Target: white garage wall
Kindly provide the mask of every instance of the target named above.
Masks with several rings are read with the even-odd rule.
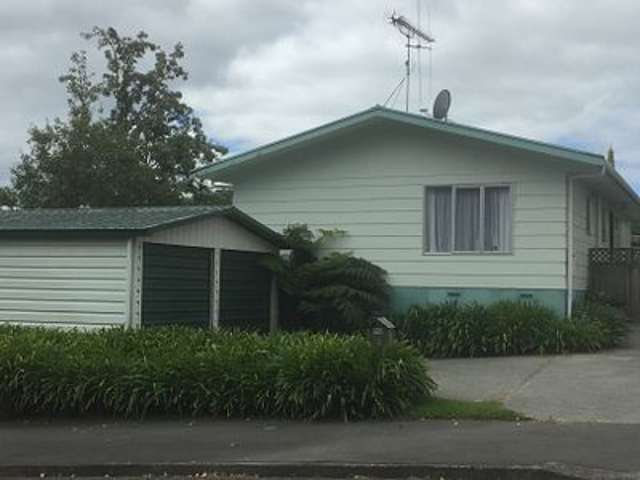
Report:
[[[235,222],[222,217],[210,217],[205,219],[184,224],[160,230],[141,238],[143,241],[195,247],[251,251],[256,252],[276,252],[277,248],[265,240]]]
[[[126,324],[129,314],[129,256],[126,240],[103,241],[81,240],[28,241],[12,240],[0,240],[0,322],[16,323],[36,326],[41,325],[67,327],[96,328]]]

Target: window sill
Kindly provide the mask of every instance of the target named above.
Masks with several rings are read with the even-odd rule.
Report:
[[[509,256],[515,253],[512,251],[505,251],[495,252],[491,251],[481,252],[476,252],[472,251],[468,252],[423,252],[423,256]]]

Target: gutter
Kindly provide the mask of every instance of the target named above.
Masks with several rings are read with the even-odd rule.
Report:
[[[609,176],[611,178],[625,191],[637,206],[640,206],[640,198],[633,188],[629,185],[625,179],[621,175],[621,174],[610,165],[606,164],[605,166],[606,172]]]
[[[574,262],[574,227],[573,223],[574,195],[574,179],[589,178],[604,176],[608,173],[607,163],[602,165],[600,172],[595,173],[567,174],[567,210],[566,214],[567,232],[566,290],[566,313],[568,318],[572,315],[573,305],[573,284]]]

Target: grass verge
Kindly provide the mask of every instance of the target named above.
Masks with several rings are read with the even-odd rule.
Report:
[[[412,412],[412,418],[427,419],[482,420],[519,421],[528,420],[527,417],[505,407],[501,402],[495,401],[481,401],[475,402],[433,397],[416,407]]]

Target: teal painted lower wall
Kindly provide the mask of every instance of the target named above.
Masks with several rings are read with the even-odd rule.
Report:
[[[502,300],[528,300],[537,301],[551,308],[562,316],[566,314],[566,290],[560,289],[502,289],[480,288],[441,288],[419,287],[392,287],[391,298],[392,311],[397,312],[402,312],[412,305],[430,303],[442,303],[447,301],[476,302],[483,304],[488,304]],[[579,292],[575,292],[574,300],[579,299]]]
[[[586,299],[587,294],[587,290],[585,289],[579,289],[573,291],[573,300],[574,304],[578,304],[582,302]]]

